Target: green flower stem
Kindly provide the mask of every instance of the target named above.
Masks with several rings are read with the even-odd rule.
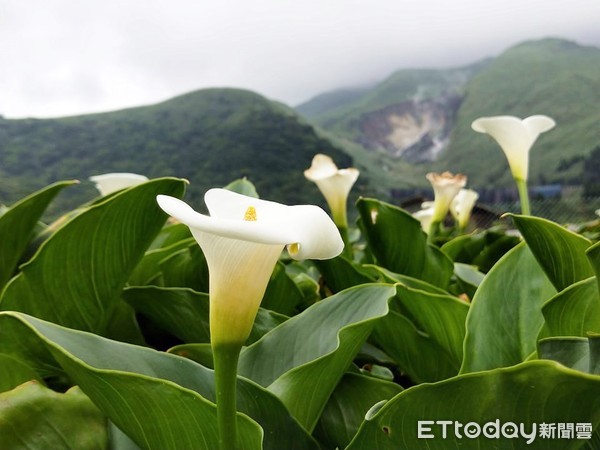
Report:
[[[348,228],[347,226],[337,225],[337,227],[339,231],[344,244],[343,255],[347,257],[347,258],[351,260],[353,259],[353,255],[351,243],[350,244],[349,237]]]
[[[526,180],[515,178],[515,182],[516,182],[519,194],[521,207],[521,213],[524,215],[531,215],[527,185]]]
[[[432,221],[430,225],[429,232],[428,230],[427,240],[429,243],[433,243],[435,239],[438,235],[440,231],[441,225],[441,221]]]
[[[237,372],[238,361],[241,348],[241,344],[224,343],[222,344],[212,345],[212,349],[214,362],[216,396],[219,439],[219,450],[238,450],[236,394]]]

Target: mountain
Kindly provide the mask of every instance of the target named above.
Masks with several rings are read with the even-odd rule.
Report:
[[[248,91],[233,89],[207,89],[181,96],[159,104],[113,112],[55,119],[40,119],[0,120],[0,201],[9,204],[28,193],[57,180],[82,179],[81,185],[67,189],[58,199],[64,201],[62,207],[72,207],[91,198],[96,192],[87,178],[92,175],[110,172],[136,172],[150,177],[175,176],[189,179],[188,198],[200,207],[202,194],[209,188],[226,184],[245,175],[254,183],[262,197],[287,203],[320,202],[320,196],[315,186],[304,178],[303,170],[309,167],[314,154],[322,152],[331,155],[342,168],[352,164],[351,157],[322,137],[290,108]]]
[[[600,140],[596,131],[600,118],[600,49],[582,46],[559,38],[526,42],[511,48],[495,58],[484,60],[463,68],[432,70],[400,70],[370,89],[343,91],[322,94],[296,108],[320,127],[354,144],[353,157],[379,169],[382,183],[389,187],[403,188],[428,185],[423,175],[430,170],[449,170],[468,174],[471,187],[499,187],[511,185],[510,175],[502,154],[492,140],[471,130],[470,124],[477,117],[495,115],[513,115],[524,117],[535,114],[546,114],[556,119],[557,127],[539,138],[531,153],[531,184],[561,183],[579,184],[585,160]]]
[[[496,144],[485,136],[474,133],[469,126],[476,117],[507,114],[523,117],[535,114],[544,114],[553,118],[557,124],[555,128],[541,135],[530,152],[530,179],[533,184],[561,183],[568,184],[580,184],[586,158],[600,142],[598,127],[600,123],[600,48],[580,46],[573,42],[556,39],[546,39],[541,41],[527,42],[509,49],[498,57],[483,71],[471,80],[457,117],[448,148],[441,156],[438,166],[467,172],[472,182],[480,186],[491,184],[510,184],[510,175]]]

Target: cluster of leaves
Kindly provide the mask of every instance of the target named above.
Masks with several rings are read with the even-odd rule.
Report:
[[[403,210],[378,200],[362,198],[357,203],[359,229],[354,230],[353,258],[342,256],[322,262],[294,262],[283,257],[274,269],[251,335],[241,353],[238,382],[238,426],[243,449],[378,449],[423,448],[416,423],[421,420],[493,421],[524,423],[592,423],[595,431],[600,424],[600,352],[596,333],[600,333],[600,300],[597,275],[600,270],[600,245],[540,218],[513,216],[524,241],[495,228],[448,240],[442,246],[429,242],[418,221]],[[185,226],[169,223],[154,201],[157,193],[183,197],[185,181],[163,177],[85,204],[47,227],[38,220],[55,195],[72,182],[56,183],[0,211],[0,448],[59,449],[213,449],[218,447],[214,384],[208,327],[208,271],[203,254]],[[427,448],[516,448],[524,443],[513,439],[463,439],[450,435],[445,439],[428,440]],[[600,437],[594,430],[591,440],[536,440],[530,448],[597,448]],[[249,195],[257,195],[252,184],[238,180],[227,187]]]

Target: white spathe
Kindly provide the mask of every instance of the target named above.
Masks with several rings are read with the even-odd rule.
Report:
[[[119,190],[141,184],[149,180],[146,176],[133,173],[106,173],[108,174],[97,175],[89,177],[89,180],[95,183],[97,188],[102,196],[105,196]]]
[[[210,216],[196,212],[186,203],[176,198],[162,195],[157,196],[158,205],[168,214],[188,226],[205,255],[209,270],[210,318],[211,339],[213,343],[244,343],[249,334],[272,271],[285,246],[293,259],[328,259],[341,254],[344,245],[337,228],[328,215],[321,208],[311,205],[290,206],[246,196],[222,189],[211,189],[205,195],[205,200]]]
[[[477,192],[471,189],[461,189],[457,195],[454,198],[451,204],[450,211],[452,215],[458,223],[459,228],[463,229],[466,228],[469,223],[472,211],[479,196]]]
[[[354,168],[339,169],[330,156],[322,154],[316,154],[313,159],[310,168],[304,171],[304,174],[307,179],[316,183],[319,189],[325,198],[330,209],[335,223],[340,226],[347,227],[346,208],[347,198],[352,187],[358,178],[360,171]]]
[[[512,116],[502,116],[482,117],[475,120],[472,124],[472,129],[478,132],[489,134],[499,145],[505,154],[509,164],[513,178],[526,181],[528,177],[529,157],[529,151],[540,134],[549,130],[555,126],[555,121],[550,117],[543,115],[535,115],[522,119]]]
[[[422,209],[413,213],[412,216],[420,222],[422,228],[425,233],[429,233],[432,222],[434,210],[433,206],[425,207]],[[425,202],[428,203],[433,203],[431,202]]]
[[[447,171],[441,174],[431,172],[425,175],[430,182],[434,191],[434,201],[432,222],[441,222],[445,219],[453,199],[458,193],[467,184],[467,178],[465,175],[459,174],[454,175],[450,172]]]

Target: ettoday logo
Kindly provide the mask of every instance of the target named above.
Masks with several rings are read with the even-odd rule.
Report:
[[[591,439],[592,429],[592,423],[543,423],[539,424],[535,423],[529,424],[509,422],[502,423],[498,419],[481,424],[474,422],[462,423],[458,421],[448,420],[423,420],[417,422],[417,438],[422,439],[447,439],[451,438],[462,439],[475,439],[482,436],[489,439],[522,439],[529,445],[538,438],[545,439]]]

